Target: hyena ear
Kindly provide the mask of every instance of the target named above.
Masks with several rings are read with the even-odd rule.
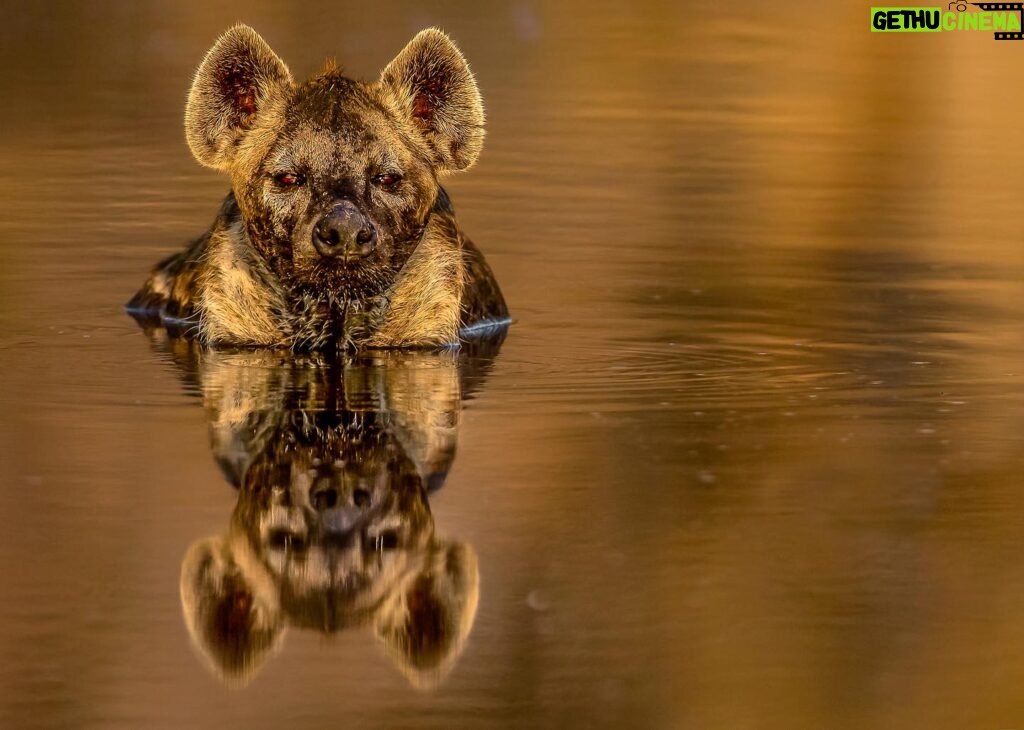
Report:
[[[437,28],[420,31],[382,72],[381,81],[383,87],[390,92],[397,106],[420,131],[433,153],[440,172],[463,171],[475,162],[481,150],[484,137],[484,113],[481,97],[474,78],[464,57],[448,36]]]
[[[286,97],[292,86],[292,77],[287,67],[262,38],[250,26],[236,25],[219,38],[204,58],[195,76],[187,101],[185,119],[186,139],[196,159],[203,165],[222,170],[229,168],[234,160],[238,145],[260,116],[275,106],[276,102]]]
[[[185,622],[194,644],[215,674],[229,682],[246,685],[271,651],[278,647],[283,628],[278,597],[269,577],[246,575],[245,565],[252,559],[238,560],[224,537],[201,539],[192,545],[183,560],[180,587],[180,593]]]
[[[375,631],[396,663],[414,686],[421,689],[433,689],[447,676],[461,654],[475,619],[479,595],[479,573],[476,555],[471,547],[463,543],[442,542],[434,545],[423,569],[406,577],[384,602],[373,621]]]

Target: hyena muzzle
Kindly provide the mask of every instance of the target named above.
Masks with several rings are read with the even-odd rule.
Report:
[[[185,122],[187,142],[199,163],[228,173],[233,186],[211,228],[187,249],[160,262],[126,308],[146,325],[161,325],[211,345],[287,347],[312,350],[448,346],[509,324],[508,310],[496,281],[481,253],[459,229],[451,203],[437,180],[474,164],[482,147],[484,115],[479,90],[463,56],[446,35],[435,28],[422,31],[389,63],[375,83],[347,79],[333,64],[304,84],[295,84],[287,67],[255,31],[240,24],[223,35],[209,51],[196,74],[187,103]]]

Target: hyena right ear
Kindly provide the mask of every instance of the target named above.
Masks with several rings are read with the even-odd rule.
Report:
[[[262,38],[250,27],[237,24],[220,37],[204,58],[195,76],[187,101],[185,119],[186,139],[193,154],[202,165],[225,171],[233,164],[238,147],[248,132],[287,95],[292,86],[292,77],[287,67]]]
[[[382,72],[381,84],[391,95],[399,109],[418,130],[433,153],[439,172],[451,172],[467,169],[475,162],[482,148],[484,136],[484,110],[478,87],[464,57],[448,36],[435,27],[419,32]]]

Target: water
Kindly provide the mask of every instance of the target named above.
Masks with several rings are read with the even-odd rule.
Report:
[[[0,155],[0,341],[3,485],[0,489],[0,727],[181,728],[343,724],[351,727],[1024,728],[1024,489],[1024,254],[1018,221],[1024,161],[1016,130],[1024,107],[1012,87],[1022,48],[981,34],[871,35],[867,5],[802,3],[442,4],[228,3],[7,4],[0,12],[0,85],[6,97]],[[516,320],[499,352],[412,356],[329,363],[223,353],[203,357],[143,332],[120,309],[155,262],[211,222],[226,183],[191,160],[180,127],[188,77],[215,35],[239,18],[255,26],[301,77],[333,55],[355,76],[372,77],[419,27],[440,24],[457,39],[476,71],[488,110],[488,139],[479,165],[447,183],[464,227],[489,257]],[[222,677],[190,632],[178,585],[190,545],[226,545],[254,520],[231,481],[248,462],[242,425],[266,424],[268,444],[305,443],[284,466],[326,475],[351,434],[377,434],[345,452],[375,500],[403,493],[378,466],[385,453],[444,485],[387,513],[388,551],[369,545],[361,569],[340,569],[348,590],[276,612],[279,634],[244,676]],[[449,553],[458,566],[451,638],[434,670],[412,670],[342,598],[370,589],[394,595],[401,580]],[[276,532],[278,567],[304,535]],[[260,601],[302,592],[265,578]],[[332,550],[306,535],[305,552]]]

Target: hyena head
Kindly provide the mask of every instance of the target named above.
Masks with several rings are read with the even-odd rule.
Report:
[[[197,72],[187,102],[185,128],[188,143],[199,163],[229,173],[250,241],[286,286],[300,292],[333,293],[340,299],[360,299],[382,293],[390,284],[418,244],[439,191],[438,176],[472,166],[482,148],[484,114],[479,92],[464,57],[448,37],[436,28],[422,31],[389,63],[376,82],[365,83],[346,78],[333,65],[303,84],[295,84],[287,67],[253,29],[239,24],[223,35],[208,53]]]

